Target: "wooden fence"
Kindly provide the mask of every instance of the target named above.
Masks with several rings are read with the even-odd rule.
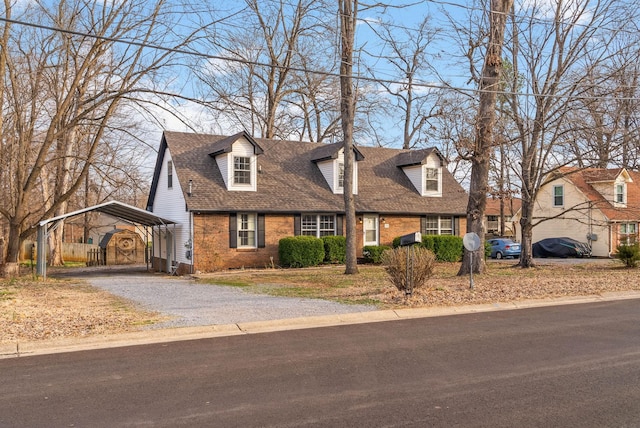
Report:
[[[98,250],[102,251],[98,245],[94,244],[70,243],[63,243],[62,247],[63,257],[64,260],[70,262],[84,262],[86,263],[90,261],[90,252]],[[24,241],[22,245],[20,257],[21,262],[28,262],[31,260],[36,261],[37,255],[37,247],[35,241]]]

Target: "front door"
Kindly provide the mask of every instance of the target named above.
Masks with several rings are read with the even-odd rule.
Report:
[[[378,215],[364,215],[363,218],[364,246],[375,246],[379,245],[378,217]]]

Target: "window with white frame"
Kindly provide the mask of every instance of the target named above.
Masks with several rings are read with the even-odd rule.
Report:
[[[173,162],[171,161],[167,161],[167,186],[169,189],[172,188],[173,176]]]
[[[616,184],[615,187],[615,202],[619,204],[623,204],[626,202],[625,193],[625,185],[623,184]]]
[[[234,178],[234,184],[244,184],[251,185],[251,173],[250,158],[243,156],[234,156],[234,172],[233,170]]]
[[[249,213],[239,213],[237,217],[237,229],[238,237],[237,244],[238,248],[256,248],[257,245],[256,240],[256,215]]]
[[[305,235],[318,237],[327,236],[331,236],[336,234],[335,219],[335,215],[315,214],[303,214],[301,220],[301,227],[300,234]]]
[[[344,164],[343,162],[339,162],[338,165],[338,188],[340,189],[344,189]]]
[[[556,207],[560,207],[564,206],[564,186],[562,185],[557,185],[553,186],[553,206]]]
[[[621,245],[630,245],[634,244],[637,240],[638,229],[637,228],[637,223],[621,223],[619,226],[619,240]]]
[[[430,168],[426,167],[425,170],[425,190],[428,192],[439,192],[439,168]]]
[[[452,235],[453,233],[453,218],[451,217],[442,217],[444,218],[440,218],[440,235]]]
[[[424,223],[424,230],[421,232],[426,235],[454,235],[454,224],[453,217],[446,216],[442,217],[438,216],[426,216]]]

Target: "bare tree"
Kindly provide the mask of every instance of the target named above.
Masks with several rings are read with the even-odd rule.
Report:
[[[332,71],[335,63],[325,52],[333,52],[334,40],[332,36],[335,29],[325,23],[329,10],[324,1],[307,0],[264,2],[257,0],[244,0],[244,8],[233,18],[212,29],[210,35],[205,41],[205,47],[228,59],[195,63],[192,69],[199,80],[203,96],[202,102],[211,109],[221,122],[227,122],[230,126],[243,128],[252,134],[267,138],[289,139],[293,136],[316,138],[334,135],[336,114],[327,116],[327,105],[321,102],[323,94],[330,93],[327,89],[336,83],[325,74]],[[333,96],[333,111],[338,112],[337,98]],[[314,75],[306,72],[309,66],[314,70]],[[301,121],[307,132],[300,132]]]
[[[483,223],[486,204],[486,199],[489,188],[488,183],[490,157],[495,144],[494,135],[497,95],[500,85],[500,77],[503,69],[502,52],[507,16],[512,10],[513,0],[491,0],[489,15],[489,23],[490,29],[479,88],[480,92],[475,140],[470,160],[472,164],[468,206],[467,211],[467,232],[474,232],[480,237],[480,241],[484,243],[484,227]],[[471,265],[472,253],[465,249],[462,263],[458,275],[468,274],[472,271],[481,274],[484,270],[483,247],[476,252]]]
[[[3,273],[10,276],[16,272],[21,241],[34,232],[32,228],[40,220],[55,215],[83,185],[92,163],[115,114],[123,104],[151,91],[152,82],[162,82],[159,72],[161,66],[166,65],[173,54],[170,50],[148,49],[149,45],[161,45],[173,36],[171,18],[165,1],[150,3],[144,0],[105,3],[97,0],[75,0],[51,6],[48,2],[36,3],[13,24],[5,20],[3,34],[6,42],[0,52],[1,75],[5,76],[0,92],[7,114],[0,124],[0,133],[6,165],[1,171],[2,179],[11,182],[2,196],[6,203],[0,206],[0,214],[8,221],[7,260]],[[5,16],[10,16],[14,6],[5,0]],[[48,174],[60,174],[57,184]],[[34,26],[22,25],[22,21],[38,24]]]
[[[379,83],[391,98],[395,108],[399,111],[398,117],[403,131],[402,136],[402,148],[407,149],[413,148],[427,138],[431,126],[430,121],[442,114],[440,106],[441,96],[441,90],[427,86],[431,61],[428,52],[436,37],[439,30],[430,26],[431,22],[430,17],[426,16],[415,29],[403,28],[399,31],[392,22],[387,22],[370,26],[385,47],[380,56],[390,64],[392,71],[392,78],[378,79]],[[374,76],[379,73],[374,70],[369,70]]]

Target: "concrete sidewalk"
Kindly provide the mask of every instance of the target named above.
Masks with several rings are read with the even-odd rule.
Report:
[[[466,314],[540,307],[634,299],[640,299],[640,292],[636,291],[605,293],[599,296],[582,296],[503,303],[466,306],[407,309],[374,311],[262,321],[244,322],[232,324],[150,330],[110,335],[99,335],[82,338],[73,338],[42,341],[5,343],[0,345],[0,359],[18,357],[111,348],[117,347],[200,339],[290,330],[387,321]]]

